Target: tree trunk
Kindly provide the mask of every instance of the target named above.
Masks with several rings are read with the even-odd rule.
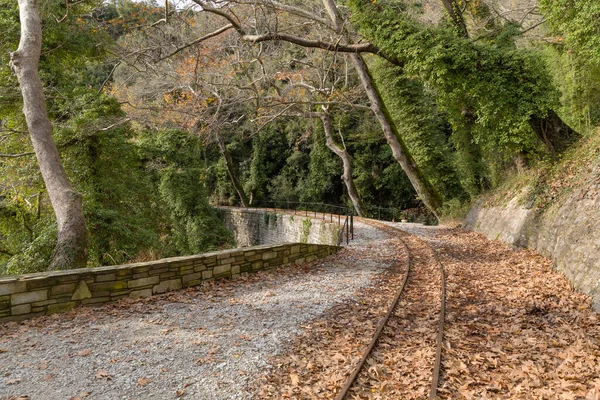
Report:
[[[553,110],[549,110],[547,116],[543,117],[535,116],[531,116],[529,122],[530,125],[538,137],[547,147],[552,154],[555,155],[562,153],[573,143],[580,137],[579,133],[575,131],[560,118]]]
[[[343,172],[342,179],[346,186],[350,198],[356,211],[358,216],[363,217],[365,216],[359,195],[353,180],[353,172],[352,159],[345,146],[341,147],[334,141],[332,131],[331,116],[326,112],[321,115],[321,119],[323,123],[327,147],[341,159],[343,164]]]
[[[247,208],[249,204],[247,197],[243,189],[236,176],[230,156],[226,146],[221,135],[217,132],[214,132],[222,155],[224,159],[229,176],[234,187],[237,193],[243,208],[244,207]]]
[[[18,49],[11,54],[11,67],[19,82],[24,102],[23,110],[33,146],[40,168],[56,217],[58,228],[58,239],[49,269],[53,270],[85,267],[87,262],[87,232],[83,213],[82,196],[72,188],[69,182],[52,135],[53,127],[48,118],[42,84],[38,74],[38,68],[41,51],[42,37],[41,21],[38,13],[36,0],[19,0],[21,35]]]
[[[438,218],[441,205],[441,200],[439,196],[416,164],[397,129],[377,89],[369,72],[366,64],[359,54],[350,54],[351,60],[358,74],[369,99],[371,104],[371,108],[377,119],[383,131],[385,137],[392,150],[393,156],[400,165],[409,179],[417,194],[429,210]]]
[[[424,176],[416,164],[397,129],[370,74],[367,66],[362,57],[359,53],[350,53],[349,56],[354,67],[357,72],[366,93],[370,102],[370,106],[380,125],[387,141],[392,150],[393,155],[409,179],[417,194],[429,210],[439,219],[439,212],[441,205],[441,199],[429,182]],[[341,30],[342,26],[334,0],[322,0],[323,3],[334,25],[334,29]]]

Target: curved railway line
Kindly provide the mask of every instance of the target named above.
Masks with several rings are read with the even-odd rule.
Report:
[[[395,341],[399,349],[412,345],[416,341],[420,341],[414,336],[430,337],[435,335],[435,344],[427,342],[425,344],[434,349],[430,376],[429,399],[437,399],[440,376],[444,322],[445,318],[446,280],[444,268],[434,248],[426,242],[399,229],[378,221],[361,218],[356,218],[362,222],[381,229],[398,237],[406,252],[406,269],[400,286],[385,316],[380,320],[374,335],[361,358],[334,399],[343,400],[352,394],[356,395],[368,379],[361,379],[361,375],[368,375],[367,364],[371,366],[379,364],[381,360],[372,360],[376,351],[380,353],[379,359],[386,359],[385,353],[391,351],[389,344]],[[402,321],[397,320],[408,317],[404,322],[409,324],[404,326],[405,335],[400,335],[393,328],[386,331],[393,321],[395,326],[402,326]],[[423,312],[430,315],[433,309],[437,310],[437,324],[427,323],[428,315],[417,315]],[[437,286],[439,290],[436,304],[436,296],[431,293],[427,286]],[[438,280],[430,279],[435,272],[432,267],[437,266]],[[381,346],[382,338],[387,336],[386,346]],[[415,319],[420,319],[415,327],[411,327],[410,322],[415,322]],[[401,298],[403,299],[402,310],[398,309]],[[424,324],[428,325],[426,329],[417,327]],[[402,375],[408,371],[399,371],[395,373]],[[394,366],[387,365],[386,369],[394,369]],[[387,347],[382,350],[377,347]],[[420,391],[426,391],[421,386]],[[412,393],[417,397],[423,396]],[[429,249],[429,256],[425,255]]]

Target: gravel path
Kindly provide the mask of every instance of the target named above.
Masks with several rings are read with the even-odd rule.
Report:
[[[300,267],[284,268],[246,276],[239,279],[216,282],[194,290],[176,292],[138,301],[124,301],[96,308],[81,308],[68,313],[0,326],[0,399],[22,398],[49,400],[86,399],[165,399],[181,397],[192,399],[244,399],[253,397],[248,390],[256,377],[269,371],[268,359],[284,352],[291,339],[301,331],[303,325],[340,303],[353,301],[353,293],[370,285],[374,278],[382,273],[391,265],[394,252],[386,234],[360,223],[355,223],[357,238],[349,247],[332,257]]]

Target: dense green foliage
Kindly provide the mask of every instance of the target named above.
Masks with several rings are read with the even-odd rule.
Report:
[[[82,193],[89,234],[89,266],[95,266],[201,252],[230,245],[231,239],[212,206],[219,204],[239,205],[240,197],[229,174],[234,174],[253,205],[267,205],[269,201],[351,204],[341,176],[343,162],[327,147],[322,122],[313,116],[328,102],[336,141],[352,156],[355,185],[368,212],[378,216],[378,207],[423,208],[387,144],[349,63],[340,55],[321,56],[286,43],[251,45],[237,41],[234,31],[197,46],[187,46],[193,39],[222,26],[199,11],[175,10],[169,22],[162,21],[164,10],[155,3],[120,0],[108,3],[88,2],[70,6],[68,12],[64,2],[51,0],[42,4],[43,48],[39,71],[46,90],[48,110],[64,166],[74,187]],[[543,34],[529,36],[521,21],[496,16],[490,1],[460,2],[470,35],[464,36],[447,17],[432,23],[419,1],[347,0],[352,15],[348,30],[356,29],[399,66],[372,55],[365,58],[391,116],[419,169],[444,199],[444,212],[451,214],[519,168],[554,161],[556,156],[532,127],[532,121],[540,121],[554,112],[580,133],[592,132],[600,123],[600,6],[597,0],[539,0],[547,22],[535,28]],[[56,242],[56,223],[24,124],[18,85],[8,65],[9,52],[17,48],[19,37],[18,7],[15,1],[0,0],[0,249],[0,273],[19,273],[45,270]],[[327,34],[282,14],[280,24],[291,21],[307,37],[327,38]],[[215,139],[220,134],[232,165],[228,165]],[[255,23],[269,25],[269,18]]]
[[[49,2],[44,14],[44,38],[40,75],[46,87],[48,114],[54,122],[54,135],[67,173],[74,187],[83,195],[89,242],[89,266],[123,263],[127,261],[202,252],[226,246],[231,238],[207,201],[207,193],[202,179],[205,169],[200,155],[202,148],[197,138],[182,132],[161,133],[134,130],[115,99],[98,91],[109,76],[110,69],[104,64],[106,47],[112,42],[103,21],[95,21],[86,16],[87,8],[68,15],[65,21],[58,23],[53,15],[64,13],[59,2]],[[0,273],[17,273],[41,271],[46,269],[56,241],[56,222],[33,155],[0,159]],[[17,84],[8,67],[8,50],[16,49],[18,42],[18,10],[15,2],[3,2],[0,23],[5,34],[0,42],[3,51],[0,72],[2,79],[0,110],[0,153],[11,154],[30,153],[31,149],[20,110],[20,98]],[[174,140],[165,141],[165,135]]]
[[[463,183],[472,196],[486,186],[479,182],[486,169],[476,164],[480,158],[493,169],[502,169],[513,155],[523,152],[529,153],[540,150],[541,144],[529,125],[531,117],[535,115],[543,116],[558,103],[558,92],[553,86],[550,75],[539,53],[532,50],[519,48],[515,45],[514,38],[517,32],[514,25],[507,24],[497,31],[495,36],[476,41],[459,35],[450,25],[433,26],[423,24],[408,14],[401,3],[376,3],[352,2],[355,19],[364,34],[392,56],[403,62],[405,68],[397,73],[405,79],[417,79],[434,93],[436,104],[452,126],[452,141],[461,160],[471,163],[472,174],[468,174],[461,165]]]

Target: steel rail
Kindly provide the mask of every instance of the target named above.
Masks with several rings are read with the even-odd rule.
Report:
[[[374,347],[377,343],[381,334],[397,305],[406,285],[412,263],[412,259],[410,255],[410,251],[406,243],[401,240],[405,247],[407,252],[407,267],[400,288],[386,314],[380,321],[373,337],[366,350],[356,366],[352,374],[348,378],[345,384],[335,398],[337,400],[343,400],[349,390],[354,383],[357,377]],[[363,222],[370,223],[368,222],[363,220]]]
[[[412,258],[410,254],[410,249],[406,241],[400,238],[407,252],[408,265],[401,285],[395,296],[395,297],[386,314],[380,321],[373,337],[369,345],[361,358],[357,364],[352,374],[347,378],[346,382],[334,400],[343,400],[354,383],[380,337],[389,319],[393,313],[405,288],[412,264]],[[423,240],[413,235],[411,235],[431,249],[435,260],[439,266],[441,277],[441,289],[440,312],[437,337],[436,340],[436,354],[432,374],[432,380],[429,399],[438,399],[437,392],[439,382],[441,367],[441,359],[443,343],[443,333],[445,318],[446,294],[446,284],[445,271],[436,251],[432,246]],[[376,225],[407,234],[400,229],[378,221],[359,218],[359,220],[367,224]]]

